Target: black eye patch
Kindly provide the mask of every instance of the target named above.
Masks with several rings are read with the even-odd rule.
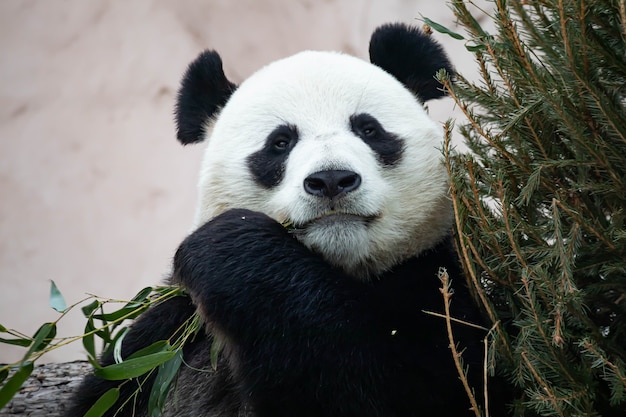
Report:
[[[385,130],[376,118],[366,113],[352,115],[350,118],[350,127],[352,132],[359,137],[377,154],[378,158],[383,165],[391,167],[398,163],[402,156],[404,145],[403,141],[395,135]]]
[[[269,134],[262,149],[251,155],[247,159],[247,164],[255,179],[259,184],[267,188],[275,187],[282,181],[284,174],[286,161],[289,154],[296,144],[299,138],[299,133],[295,126],[285,124],[277,127]]]

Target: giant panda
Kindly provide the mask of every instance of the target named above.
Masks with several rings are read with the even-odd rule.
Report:
[[[176,108],[178,139],[184,144],[207,142],[199,183],[199,198],[194,231],[184,240],[174,255],[171,283],[185,288],[188,294],[153,307],[136,322],[123,342],[123,356],[171,335],[197,310],[207,328],[185,347],[185,361],[164,411],[164,416],[347,417],[467,416],[474,414],[453,360],[445,320],[435,314],[444,312],[439,272],[445,270],[453,282],[452,317],[475,325],[484,322],[460,272],[451,237],[452,213],[447,174],[442,158],[442,129],[428,115],[423,103],[446,94],[434,77],[441,68],[453,76],[452,65],[443,50],[431,37],[414,27],[394,23],[377,28],[370,41],[370,63],[342,53],[306,51],[267,65],[237,86],[226,78],[218,52],[206,51],[190,64],[180,86]],[[484,330],[455,322],[452,331],[477,400],[482,403]],[[121,399],[108,415],[146,416],[147,394],[154,379],[147,380],[138,396],[127,400],[137,384],[121,384]],[[82,415],[104,391],[120,383],[89,377],[82,383],[68,416]],[[224,344],[215,371],[211,366],[211,347],[216,337]]]

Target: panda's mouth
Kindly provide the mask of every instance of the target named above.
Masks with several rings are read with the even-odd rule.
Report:
[[[303,222],[297,223],[288,223],[283,225],[289,229],[295,231],[303,231],[311,227],[320,226],[324,227],[333,226],[346,226],[357,223],[358,224],[367,225],[377,219],[380,215],[367,215],[336,211],[330,210],[320,215]]]

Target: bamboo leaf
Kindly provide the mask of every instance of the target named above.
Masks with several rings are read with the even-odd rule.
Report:
[[[84,336],[82,339],[83,346],[87,352],[89,356],[95,359],[96,357],[94,332],[95,328],[94,326],[93,319],[89,318],[85,326],[84,331]]]
[[[153,354],[156,353],[170,350],[171,346],[167,340],[162,340],[154,343],[144,348],[137,351],[130,355],[127,359],[131,359]]]
[[[102,367],[98,361],[97,360],[97,359],[88,355],[87,358],[88,362],[95,368],[93,369],[101,369]]]
[[[102,395],[93,405],[87,412],[83,417],[100,417],[113,406],[118,399],[120,394],[119,388],[111,388]]]
[[[113,351],[113,356],[116,363],[120,363],[123,362],[122,355],[122,342],[125,336],[128,332],[130,328],[124,328],[119,332],[115,339]]]
[[[0,409],[2,409],[13,397],[16,392],[20,389],[23,384],[33,371],[34,366],[32,362],[25,362],[13,375],[0,390]]]
[[[63,296],[53,280],[51,280],[49,303],[51,307],[58,312],[62,313],[67,310],[67,306]]]
[[[13,345],[19,346],[26,347],[30,346],[32,339],[25,338],[9,339],[0,338],[0,343],[8,344]],[[0,324],[0,333],[9,333],[9,330],[4,326]]]
[[[423,21],[433,29],[441,33],[446,34],[457,40],[461,40],[466,39],[461,35],[459,34],[454,32],[442,25],[435,22],[430,19],[426,18],[422,16]]]
[[[21,339],[8,339],[0,338],[0,343],[8,344],[13,345],[24,347],[27,347],[31,345],[32,341],[31,339],[19,338]]]
[[[111,354],[116,355],[115,350],[118,345],[121,347],[122,340],[126,335],[126,333],[131,329],[128,327],[123,327],[117,331],[113,337],[108,339],[103,350],[103,354],[106,355]]]
[[[52,340],[56,335],[56,323],[44,323],[38,330],[33,337],[33,341],[23,359],[25,361],[35,352],[43,350]]]
[[[137,317],[144,311],[148,308],[148,304],[134,303],[135,302],[126,304],[124,307],[109,313],[97,314],[93,314],[93,318],[107,322],[117,321],[123,318],[126,319],[133,319]]]
[[[153,291],[153,287],[146,287],[139,291],[138,294],[125,306],[127,307],[133,305],[138,305],[139,303],[143,303],[150,295]]]
[[[121,380],[133,378],[140,376],[150,371],[173,357],[177,353],[174,351],[165,351],[126,360],[124,362],[103,367],[94,371],[95,376],[108,380]]]
[[[476,44],[472,45],[466,44],[465,47],[468,51],[473,53],[476,52],[480,51],[484,51],[487,49],[486,45],[482,44]]]
[[[173,358],[159,366],[158,372],[150,394],[148,405],[148,415],[151,417],[157,417],[161,416],[163,408],[167,399],[171,385],[182,363],[183,359],[182,349],[179,349]]]
[[[99,300],[94,300],[94,301],[86,306],[82,307],[81,309],[85,317],[88,318],[91,316],[94,311],[100,307],[101,303]]]

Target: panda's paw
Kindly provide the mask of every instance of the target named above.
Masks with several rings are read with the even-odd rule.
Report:
[[[275,220],[263,213],[254,211],[247,209],[231,209],[217,216],[207,223],[207,225],[230,225],[231,227],[239,229],[244,232],[249,228],[252,230],[260,230],[266,228],[274,229],[277,226],[281,226]]]
[[[285,301],[282,310],[275,301],[301,295],[294,294],[293,276],[302,276],[302,282],[298,287],[301,293],[307,293],[313,281],[303,276],[301,265],[309,259],[316,263],[317,258],[293,237],[283,226],[266,215],[248,210],[231,210],[213,219],[188,236],[179,247],[174,258],[172,280],[186,289],[207,323],[212,323],[231,337],[236,337],[241,344],[248,337],[255,338],[264,332],[288,312],[285,306],[292,304]],[[312,270],[320,270],[318,263]]]
[[[173,280],[192,290],[197,282],[202,281],[204,286],[213,279],[220,280],[252,274],[263,270],[267,263],[277,256],[277,250],[299,245],[289,232],[280,224],[265,214],[243,209],[233,209],[219,215],[200,227],[186,238],[179,247],[175,255]]]
[[[236,245],[245,245],[249,244],[260,245],[264,244],[257,240],[262,237],[273,241],[275,239],[283,239],[289,236],[284,227],[270,217],[262,213],[246,209],[231,209],[217,216],[199,228],[192,236],[197,234],[205,238],[210,238],[213,242],[218,243],[229,242]]]

